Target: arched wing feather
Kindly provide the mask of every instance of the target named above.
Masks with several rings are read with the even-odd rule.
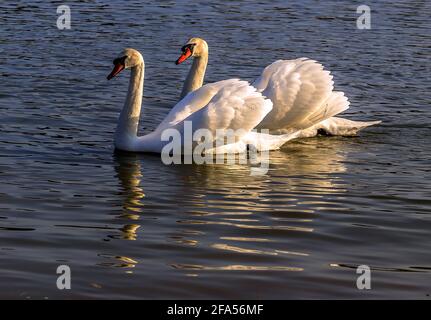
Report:
[[[200,108],[186,117],[183,121],[191,121],[193,127],[193,131],[200,129],[208,129],[215,138],[217,131],[222,132],[227,130],[242,131],[236,136],[238,138],[255,128],[272,109],[272,102],[266,98],[247,82],[234,79],[230,80],[220,81],[210,85],[214,90],[211,91],[212,97],[205,106]],[[200,96],[199,90],[208,90],[207,85],[195,91],[196,98],[186,96],[185,99],[190,99],[183,110],[189,110],[198,104],[193,100]],[[177,125],[181,126],[183,122],[179,122]],[[199,101],[206,101],[208,97]]]
[[[265,68],[262,74],[253,84],[259,91],[273,102],[273,109],[264,119],[259,125],[259,128],[267,128],[273,130],[285,129],[298,130],[307,128],[336,114],[348,108],[348,101],[342,92],[333,92],[333,85],[332,76],[329,71],[324,70],[322,65],[313,60],[304,58],[293,60],[279,60]]]
[[[175,105],[164,119],[157,128],[157,130],[162,130],[166,128],[171,127],[177,124],[195,112],[207,105],[217,92],[219,91],[223,81],[220,82],[208,84],[188,94]]]

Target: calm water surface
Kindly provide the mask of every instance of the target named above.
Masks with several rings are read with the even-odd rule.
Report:
[[[228,3],[171,1],[158,2],[89,0],[68,2],[72,10],[72,30],[58,31],[56,9],[63,1],[1,1],[0,12],[0,298],[36,299],[77,298],[428,298],[431,293],[431,151],[430,147],[431,87],[430,1],[380,1],[372,4],[372,30],[356,30],[358,1],[234,1]],[[262,68],[277,59],[306,56],[320,61],[335,75],[336,89],[346,91],[352,106],[344,115],[350,119],[383,120],[383,124],[363,132],[358,138],[322,137],[292,142],[272,154],[269,173],[253,178],[248,165],[163,165],[158,155],[115,154],[112,142],[117,119],[127,92],[127,73],[108,83],[112,60],[124,46],[139,49],[146,60],[146,76],[141,133],[151,131],[177,101],[189,65],[174,66],[180,48],[190,36],[204,37],[211,46],[207,82],[237,77],[251,81],[260,74]],[[56,287],[56,267],[64,263],[72,268],[72,291],[59,291]],[[356,290],[356,266],[364,264],[372,268],[372,291]]]

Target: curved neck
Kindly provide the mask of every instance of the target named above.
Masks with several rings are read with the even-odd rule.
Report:
[[[192,66],[185,81],[181,95],[181,99],[189,93],[201,87],[202,87],[206,69],[208,61],[208,51],[204,51],[200,56],[194,58]]]
[[[142,63],[136,66],[131,69],[131,75],[129,83],[128,92],[124,107],[120,115],[115,136],[115,144],[120,147],[126,145],[135,139],[137,136],[138,127],[141,109],[144,81],[144,64]]]

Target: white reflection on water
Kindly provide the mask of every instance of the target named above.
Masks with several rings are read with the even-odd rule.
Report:
[[[159,186],[161,194],[165,187],[175,209],[169,208],[170,213],[175,211],[175,226],[171,226],[164,236],[165,242],[172,245],[171,250],[184,251],[186,246],[203,253],[201,258],[194,258],[195,263],[169,262],[171,266],[178,269],[215,270],[221,271],[230,270],[253,270],[302,271],[303,267],[278,265],[273,261],[259,261],[258,257],[263,256],[287,259],[286,263],[293,257],[312,258],[313,253],[293,249],[295,242],[285,240],[293,236],[292,232],[313,233],[318,225],[315,221],[324,209],[339,210],[344,206],[331,200],[331,196],[342,197],[346,190],[345,183],[340,176],[346,169],[344,164],[349,144],[341,139],[321,139],[317,138],[289,144],[282,150],[270,153],[270,170],[266,176],[250,176],[248,165],[188,165],[164,166],[157,156],[119,153],[115,155],[116,171],[121,187],[122,210],[117,218],[136,221],[132,224],[125,224],[121,230],[122,234],[121,239],[130,240],[137,240],[143,214],[148,215],[148,210],[155,215],[165,216],[165,211],[148,209],[164,203],[162,199],[153,198],[156,189],[154,175],[160,175]],[[217,256],[218,266],[205,264],[205,259],[216,255],[216,251],[224,251],[230,254],[224,260]],[[248,256],[246,264],[229,264],[230,256],[237,256],[236,260]],[[124,255],[118,254],[115,259],[120,261],[118,265],[129,267],[121,258]],[[136,266],[137,259],[127,258],[134,261]],[[147,235],[141,234],[143,241]],[[144,191],[146,186],[151,191]],[[279,236],[281,231],[285,238]]]
[[[143,205],[142,199],[146,196],[140,185],[142,176],[141,171],[140,163],[136,161],[131,163],[121,165],[115,167],[118,178],[121,182],[123,201],[123,211],[118,217],[135,221],[139,220],[141,209]],[[130,240],[136,240],[137,235],[137,231],[140,226],[141,225],[133,223],[135,224],[127,224],[121,229],[123,237],[123,239]]]

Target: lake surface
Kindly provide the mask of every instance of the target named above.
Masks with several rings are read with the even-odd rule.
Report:
[[[358,1],[234,1],[226,3],[200,1],[193,5],[184,2],[104,1],[71,1],[72,30],[57,30],[57,8],[63,1],[1,1],[0,12],[0,298],[26,299],[115,298],[257,298],[286,299],[315,298],[428,298],[431,293],[431,78],[431,32],[430,1],[381,1],[371,4],[371,30],[356,29]],[[265,176],[250,176],[250,165],[164,165],[158,155],[114,153],[112,136],[126,95],[128,73],[106,82],[113,60],[125,46],[141,50],[147,63],[141,133],[154,129],[178,99],[190,63],[175,66],[182,45],[193,35],[206,38],[211,50],[206,82],[238,77],[252,82],[265,66],[278,59],[290,59],[305,56],[322,62],[334,75],[336,89],[346,92],[352,106],[342,115],[353,120],[383,120],[382,124],[365,131],[357,137],[320,137],[294,141],[270,155],[270,169]],[[372,290],[356,289],[356,267],[368,264],[372,273]],[[72,270],[72,290],[58,290],[56,268],[67,264]]]

